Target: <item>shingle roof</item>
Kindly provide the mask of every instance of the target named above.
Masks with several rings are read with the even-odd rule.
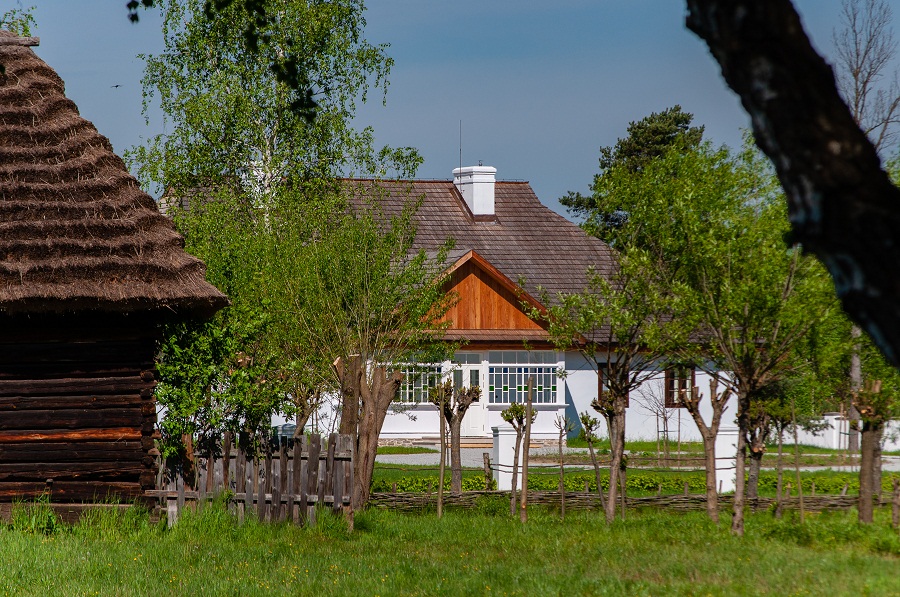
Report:
[[[601,275],[611,275],[615,264],[615,254],[610,247],[598,239],[587,234],[578,226],[552,211],[541,203],[527,182],[495,182],[495,221],[476,221],[452,181],[422,181],[378,182],[383,209],[388,214],[398,211],[406,199],[421,199],[421,205],[415,216],[416,228],[415,249],[434,249],[443,245],[449,237],[455,240],[452,261],[469,250],[474,250],[515,283],[525,277],[524,290],[539,298],[538,286],[542,288],[552,297],[559,293],[577,293],[587,288],[587,270],[592,267]]]
[[[175,231],[170,220],[161,215],[153,199],[142,191],[107,141],[88,120],[81,118],[74,103],[65,97],[62,79],[14,35],[0,30],[0,64],[5,65],[6,74],[0,77],[0,312],[35,312],[80,310],[123,311],[164,308],[185,311],[209,313],[227,304],[226,297],[206,281],[204,263],[184,252],[184,239]]]

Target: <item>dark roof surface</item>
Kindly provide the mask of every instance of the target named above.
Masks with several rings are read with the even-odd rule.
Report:
[[[65,97],[63,80],[29,48],[18,44],[14,35],[0,30],[0,61],[7,73],[0,77],[0,312],[33,312],[85,310],[124,311],[166,308],[181,312],[209,313],[227,304],[226,297],[206,281],[204,264],[183,251],[184,242],[169,220],[160,214],[154,200],[142,191],[108,141],[91,123],[81,118],[74,103]]]
[[[539,286],[553,297],[559,293],[574,293],[583,291],[587,285],[587,270],[592,267],[600,274],[611,275],[615,264],[615,253],[602,241],[585,233],[581,228],[541,204],[528,182],[495,182],[495,221],[476,221],[452,181],[436,181],[367,182],[379,185],[384,212],[389,213],[398,210],[407,199],[422,199],[415,217],[417,227],[415,245],[416,249],[434,249],[443,245],[449,237],[456,241],[450,259],[451,263],[470,250],[474,250],[515,283],[525,277],[524,290],[539,299]]]

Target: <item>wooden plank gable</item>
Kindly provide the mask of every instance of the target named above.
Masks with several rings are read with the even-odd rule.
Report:
[[[451,321],[450,330],[516,330],[543,331],[544,327],[527,316],[522,307],[522,303],[530,304],[543,310],[543,306],[531,296],[522,293],[515,284],[474,251],[470,251],[450,269],[450,277],[446,286],[447,292],[456,292],[458,300],[445,316],[444,321]]]

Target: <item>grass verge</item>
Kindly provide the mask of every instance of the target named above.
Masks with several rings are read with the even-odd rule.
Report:
[[[302,529],[287,525],[263,525],[251,520],[239,526],[221,505],[186,514],[174,529],[150,525],[142,515],[101,512],[77,526],[48,535],[7,528],[0,530],[0,595],[240,595],[244,594],[337,595],[783,595],[850,594],[888,595],[900,593],[900,541],[881,511],[875,525],[862,528],[854,522],[855,513],[833,513],[811,516],[803,527],[792,520],[776,521],[767,515],[748,515],[745,538],[731,536],[726,515],[722,525],[714,526],[701,514],[638,512],[608,527],[596,513],[574,513],[561,522],[553,512],[531,508],[529,523],[524,526],[500,509],[478,513],[449,512],[444,518],[379,511],[359,513],[352,534],[340,519],[322,515],[317,529]]]

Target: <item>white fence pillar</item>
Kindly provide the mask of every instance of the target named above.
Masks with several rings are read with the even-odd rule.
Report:
[[[724,493],[733,492],[736,487],[736,461],[738,437],[739,431],[737,427],[731,427],[721,426],[717,435],[715,447],[716,451],[716,476],[719,487],[721,487],[720,493]]]
[[[512,490],[512,473],[514,464],[516,433],[513,427],[507,423],[499,426],[492,427],[493,435],[493,446],[492,469],[498,490]],[[517,478],[517,489],[521,489],[521,473]],[[519,466],[521,466],[522,454],[519,454]]]

